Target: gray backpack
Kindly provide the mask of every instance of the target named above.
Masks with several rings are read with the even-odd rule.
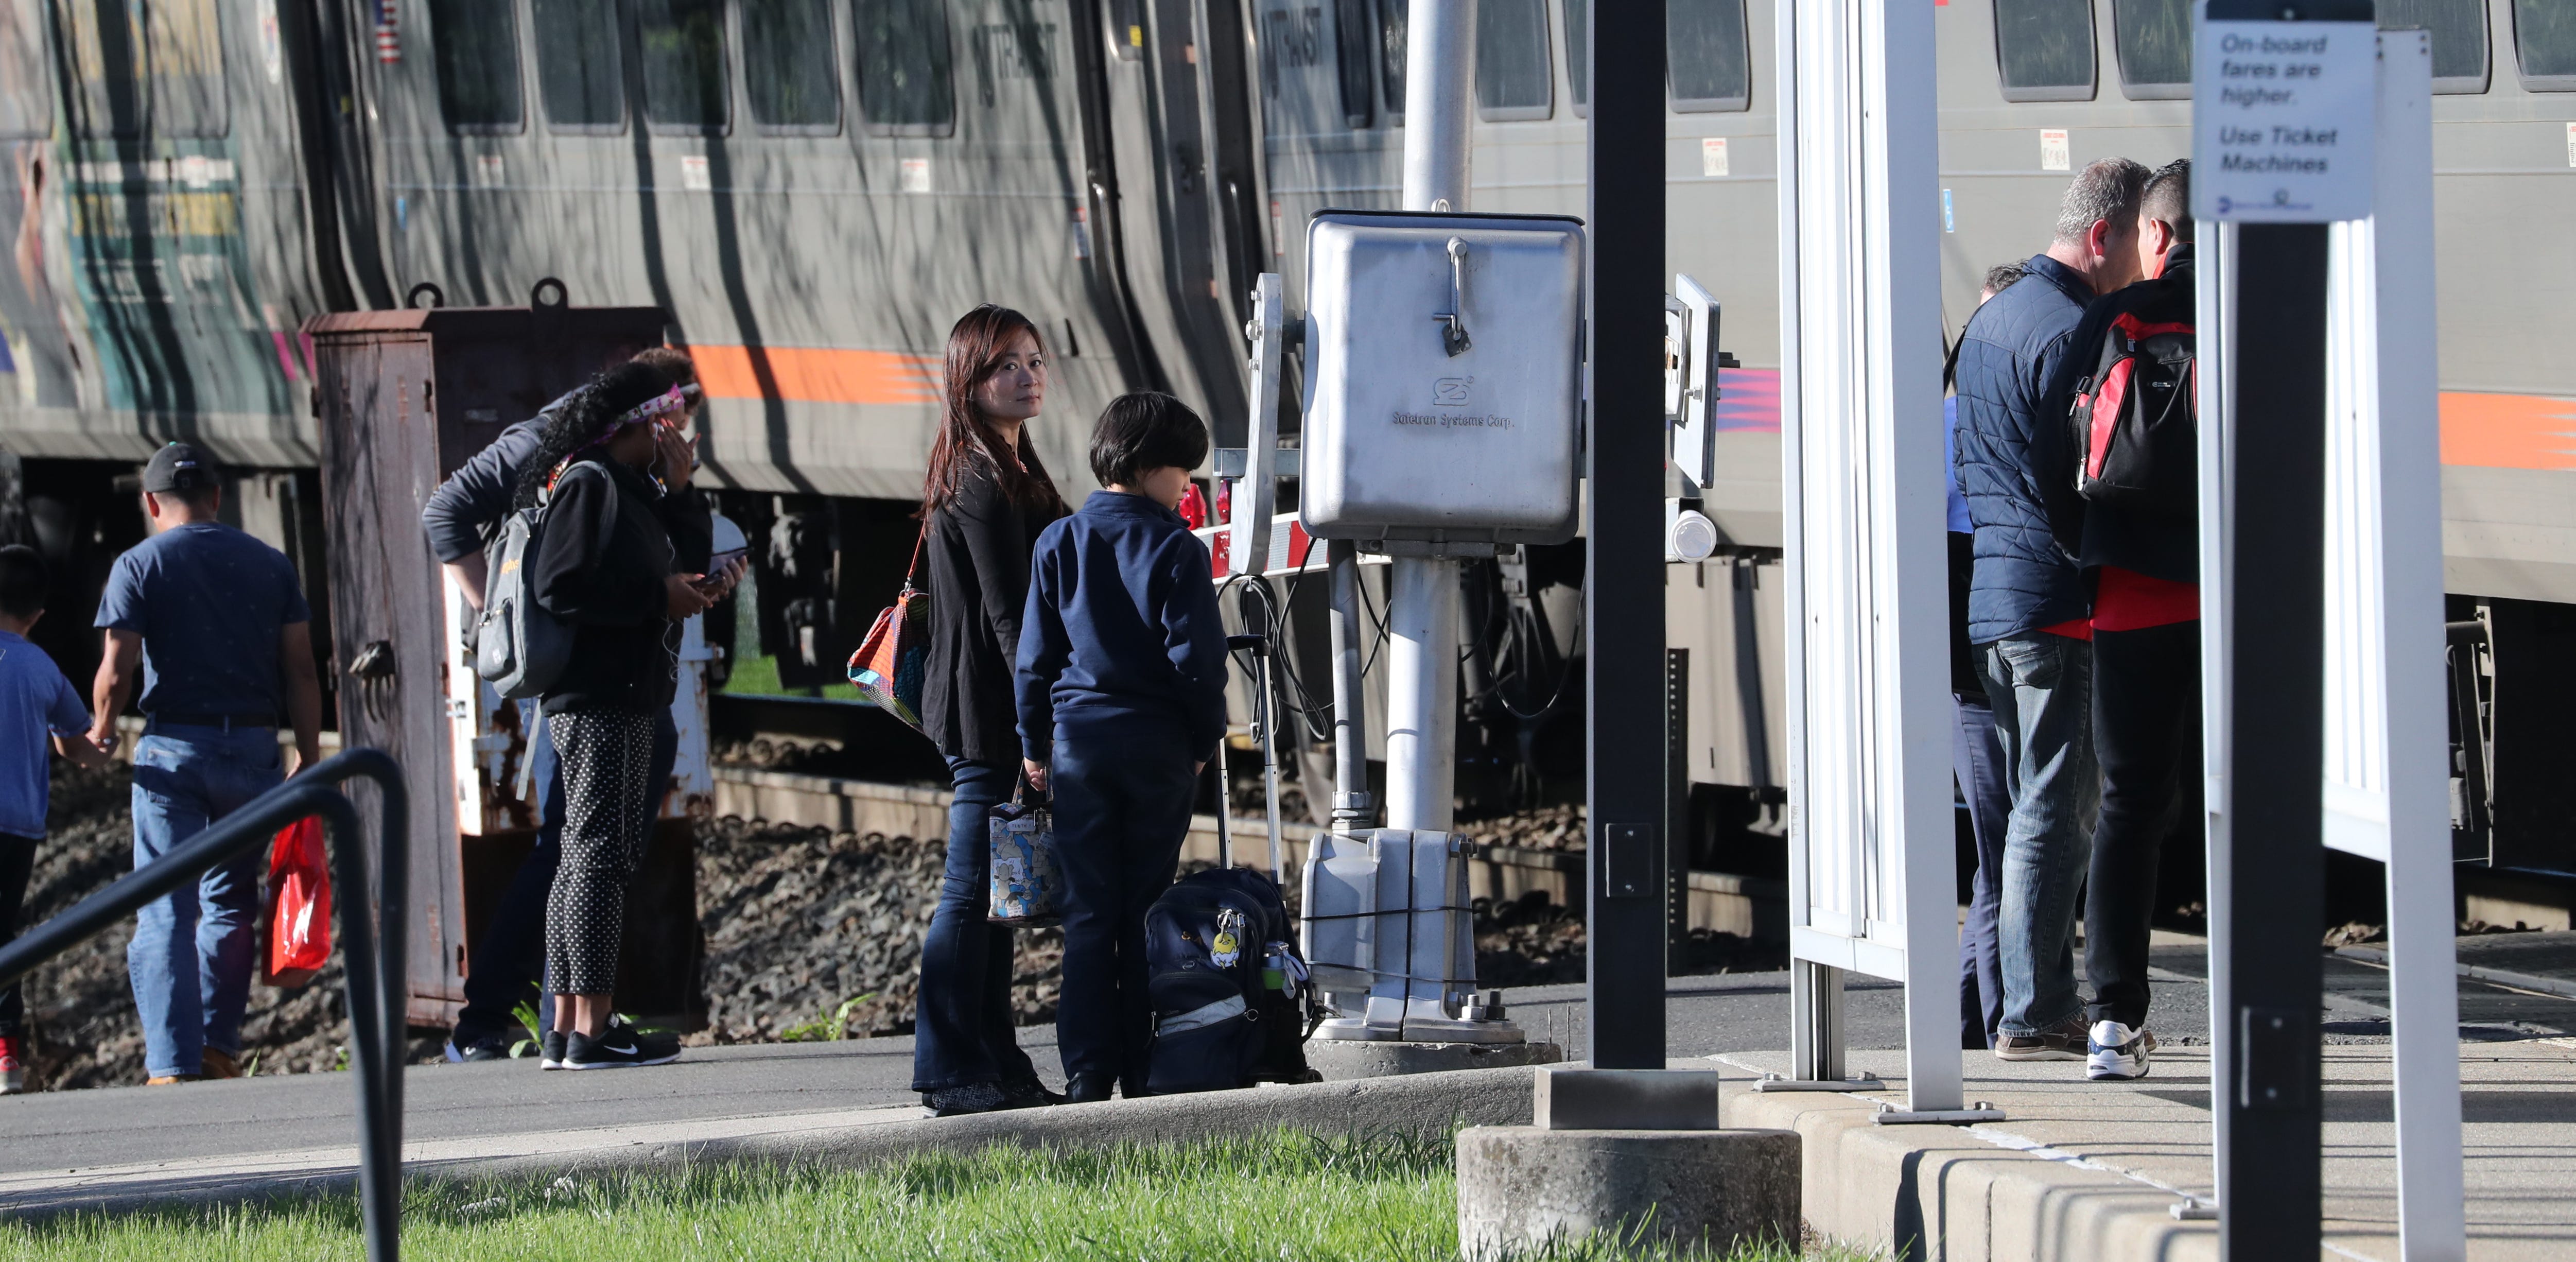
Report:
[[[476,629],[474,647],[476,673],[507,699],[537,698],[554,684],[571,658],[576,627],[543,608],[532,596],[530,571],[541,544],[550,494],[541,494],[537,504],[511,513],[495,546],[487,585],[483,615]],[[581,475],[589,466],[585,461],[563,474],[565,479]]]

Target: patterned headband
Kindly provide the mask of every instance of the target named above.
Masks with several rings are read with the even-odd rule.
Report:
[[[695,385],[674,386],[661,395],[653,397],[621,414],[610,426],[611,432],[632,425],[654,421],[673,414],[685,412],[690,405],[690,400],[699,390]]]

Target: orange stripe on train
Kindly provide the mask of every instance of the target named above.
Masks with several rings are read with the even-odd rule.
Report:
[[[702,388],[709,397],[737,399],[779,398],[784,400],[854,404],[935,404],[939,398],[941,362],[933,357],[893,352],[830,348],[761,347],[697,344],[686,348],[698,371]],[[770,381],[763,383],[763,368]]]
[[[2545,470],[2576,470],[2576,401],[2518,394],[2443,392],[2440,396],[2441,460],[2443,464]]]
[[[750,346],[697,344],[688,348],[709,397],[740,399],[778,398],[796,401],[855,404],[936,404],[942,364],[935,357],[894,352],[833,348],[761,347],[772,388],[765,389]],[[2441,397],[2441,458],[2444,464],[2576,471],[2576,400],[2513,394],[2444,392]],[[1746,418],[1778,425],[1776,412],[1768,417]],[[1738,404],[1772,403],[1748,396]]]

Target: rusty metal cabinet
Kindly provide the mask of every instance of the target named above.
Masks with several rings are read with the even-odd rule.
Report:
[[[452,696],[451,682],[472,696],[460,651],[459,611],[421,525],[421,510],[440,481],[505,430],[604,368],[662,342],[665,316],[656,308],[573,308],[557,302],[518,308],[436,308],[330,314],[307,321],[316,372],[313,406],[321,441],[321,482],[331,561],[332,662],[339,675],[340,729],[345,745],[385,748],[409,773],[411,838],[408,1013],[413,1024],[445,1024],[461,1006],[472,946],[493,902],[533,840],[534,819],[497,801],[512,765],[506,748],[485,759],[501,775],[476,775],[478,726]],[[693,911],[685,935],[696,939]]]

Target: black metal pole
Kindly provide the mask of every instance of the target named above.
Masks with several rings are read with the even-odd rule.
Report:
[[[1585,619],[1588,720],[1588,1061],[1596,1068],[1663,1069],[1665,1049],[1665,934],[1664,563],[1661,542],[1665,452],[1662,371],[1665,216],[1664,4],[1595,0],[1588,5],[1589,163],[1589,479]]]
[[[2229,756],[2227,960],[2233,1081],[2214,1084],[2226,1110],[2226,1182],[2220,1190],[2222,1256],[2234,1262],[2316,1256],[2321,1246],[2321,1061],[2317,1017],[2322,1001],[2322,669],[2317,646],[2323,618],[2328,226],[2247,224],[2232,255],[2237,298],[2230,519],[2233,547]]]
[[[405,1029],[405,940],[408,858],[408,798],[398,764],[379,750],[361,749],[338,754],[267,793],[145,866],[0,949],[0,985],[17,978],[233,857],[267,845],[277,830],[311,815],[322,818],[330,841],[352,1038],[351,1057],[362,1134],[360,1182],[364,1234],[371,1262],[395,1262],[400,1246],[402,1076]],[[361,776],[377,784],[382,810],[377,881],[369,881],[369,854],[354,805],[334,785]]]

